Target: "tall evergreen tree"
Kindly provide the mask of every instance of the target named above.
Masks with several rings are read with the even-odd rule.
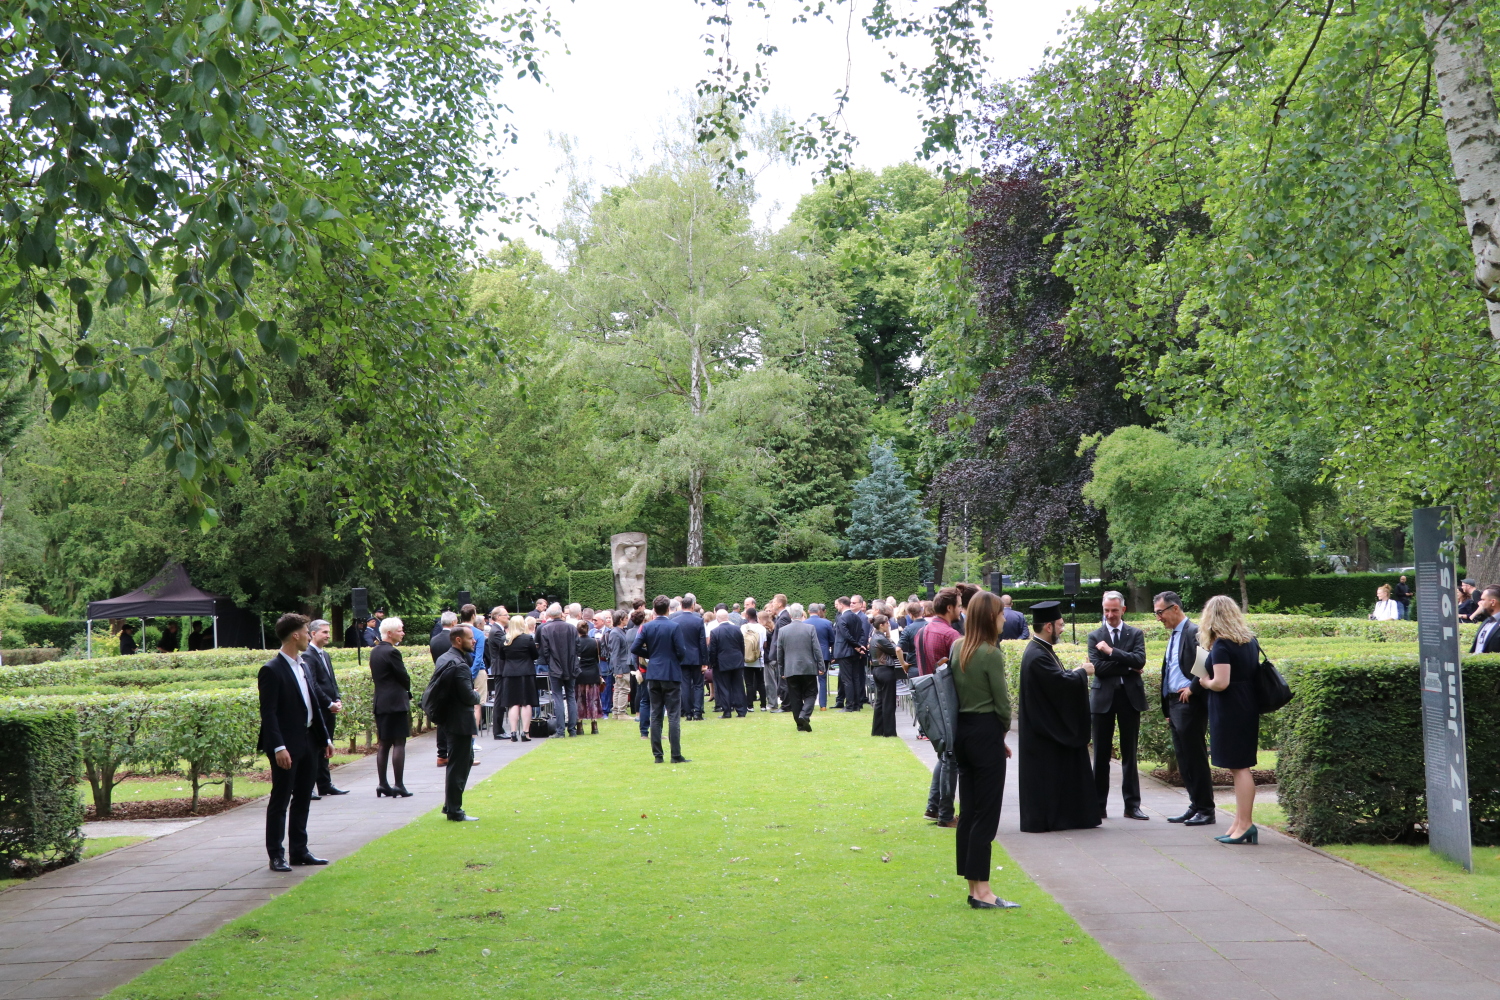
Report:
[[[851,558],[861,559],[918,557],[920,574],[923,579],[930,579],[930,562],[934,547],[932,526],[922,513],[919,494],[909,487],[890,441],[872,437],[869,453],[871,473],[855,484],[850,526],[847,530],[846,554]]]

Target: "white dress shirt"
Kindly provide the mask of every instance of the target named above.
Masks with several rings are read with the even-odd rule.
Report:
[[[289,656],[283,651],[278,651],[284,660],[288,663],[295,678],[306,710],[306,726],[311,727],[313,706],[307,680],[304,674],[301,661]],[[272,754],[277,753],[287,748],[283,745],[276,747]]]

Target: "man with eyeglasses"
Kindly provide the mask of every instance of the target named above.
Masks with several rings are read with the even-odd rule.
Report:
[[[1169,721],[1174,750],[1184,785],[1190,797],[1190,806],[1182,815],[1168,818],[1168,822],[1192,826],[1211,825],[1216,822],[1211,773],[1206,745],[1208,719],[1206,691],[1191,673],[1198,646],[1198,628],[1186,617],[1178,594],[1168,591],[1155,596],[1152,608],[1158,620],[1169,633],[1167,649],[1162,668],[1161,704],[1163,713]]]

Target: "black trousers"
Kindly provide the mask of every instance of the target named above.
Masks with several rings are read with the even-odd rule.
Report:
[[[1211,773],[1206,744],[1207,722],[1206,706],[1200,706],[1192,702],[1182,704],[1174,698],[1168,706],[1172,740],[1180,771],[1194,811],[1212,815],[1215,811]]]
[[[997,716],[992,713],[962,713],[958,714],[954,756],[957,766],[960,809],[956,831],[956,863],[958,876],[975,881],[988,881],[990,877],[992,846],[997,834],[1006,775],[1005,736]]]
[[[1093,745],[1094,749],[1093,768],[1101,815],[1106,811],[1111,774],[1110,763],[1114,731],[1118,719],[1122,769],[1122,792],[1125,810],[1140,807],[1141,797],[1137,755],[1141,713],[1131,706],[1122,685],[1115,689],[1113,702],[1108,711],[1091,715]]]
[[[267,806],[266,819],[266,846],[269,859],[285,858],[283,843],[288,840],[292,859],[308,854],[307,820],[317,773],[317,757],[322,751],[309,728],[308,749],[292,756],[292,765],[288,770],[277,766],[274,753],[269,754],[272,787]]]
[[[442,727],[436,727],[435,739],[437,759],[441,761],[448,759],[448,740]]]
[[[654,680],[647,680],[651,713],[650,736],[653,755],[659,759],[663,757],[662,732],[663,716],[667,718],[671,755],[674,760],[682,758],[680,743],[680,710],[682,687],[680,682]]]
[[[818,690],[817,675],[794,675],[783,678],[788,694],[783,706],[792,712],[796,720],[803,722],[808,721],[815,710]]]
[[[734,712],[742,716],[746,713],[744,690],[744,669],[725,670],[716,668],[714,675],[715,698],[718,711],[727,717]]]
[[[682,714],[690,718],[701,715],[704,705],[704,685],[702,665],[685,665],[680,668],[684,676],[683,685]]]
[[[893,737],[897,735],[896,726],[896,689],[897,679],[904,676],[904,672],[895,666],[876,665],[872,669],[875,686],[874,716],[872,726],[872,735],[879,737]]]
[[[840,680],[839,688],[844,708],[849,711],[859,711],[866,702],[866,675],[864,659],[860,657],[848,657],[838,659]]]
[[[762,709],[767,706],[767,699],[764,678],[763,661],[759,661],[754,667],[747,667],[744,672],[745,697],[747,708],[753,708],[758,693]]]
[[[463,795],[473,763],[472,737],[462,732],[454,732],[448,735],[448,762],[446,766],[445,785],[445,797],[443,811],[446,815],[459,815],[463,813]],[[444,731],[443,727],[439,727],[438,732],[441,737]]]
[[[333,787],[329,759],[326,755],[319,754],[315,757],[317,765],[316,781],[315,785],[320,794],[328,794]],[[337,716],[330,712],[323,712],[326,732],[330,734],[334,734]]]

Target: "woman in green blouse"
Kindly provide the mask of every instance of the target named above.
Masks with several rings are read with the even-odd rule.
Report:
[[[948,659],[957,694],[959,708],[954,746],[961,806],[956,833],[957,873],[969,881],[969,905],[976,909],[1015,908],[1017,904],[998,898],[990,888],[991,846],[996,837],[1010,749],[1005,742],[1011,714],[1003,650],[998,646],[1004,611],[999,597],[983,590],[973,596],[967,604],[964,637],[953,645]]]

